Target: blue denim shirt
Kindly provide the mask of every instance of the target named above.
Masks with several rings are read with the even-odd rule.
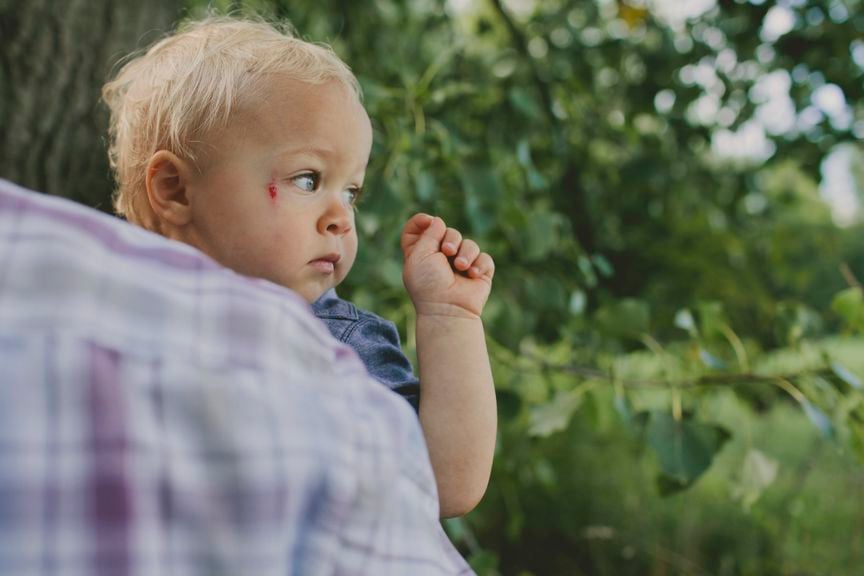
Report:
[[[338,297],[332,288],[312,305],[313,313],[324,322],[331,333],[336,339],[351,346],[362,360],[371,376],[402,396],[419,412],[420,387],[410,362],[401,350],[399,335],[394,324],[372,313],[359,309],[351,303]]]

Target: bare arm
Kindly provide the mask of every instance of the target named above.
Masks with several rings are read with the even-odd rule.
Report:
[[[412,218],[405,227],[402,243],[405,254],[405,283],[417,311],[417,346],[421,387],[420,417],[438,487],[441,517],[459,516],[470,512],[479,502],[487,488],[493,458],[497,421],[494,387],[480,314],[489,294],[494,268],[491,257],[481,252],[475,242],[463,239],[457,230],[447,228],[442,219],[420,214]]]

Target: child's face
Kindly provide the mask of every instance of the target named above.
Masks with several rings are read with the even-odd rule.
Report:
[[[335,80],[317,86],[290,80],[274,80],[252,108],[238,114],[223,134],[216,136],[202,173],[194,176],[187,187],[192,217],[186,240],[224,265],[246,275],[263,278],[292,289],[311,302],[344,279],[356,259],[357,245],[353,203],[362,186],[373,136],[368,116],[356,97]]]

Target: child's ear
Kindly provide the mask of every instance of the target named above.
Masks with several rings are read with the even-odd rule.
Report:
[[[191,207],[187,190],[190,177],[192,173],[190,164],[169,151],[160,150],[153,155],[147,164],[145,185],[149,204],[158,222],[165,223],[178,227],[187,225],[191,218]]]

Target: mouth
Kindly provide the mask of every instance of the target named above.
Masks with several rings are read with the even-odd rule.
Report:
[[[335,266],[341,258],[341,255],[337,253],[330,253],[311,260],[308,264],[314,269],[325,274],[332,274],[335,270]]]

